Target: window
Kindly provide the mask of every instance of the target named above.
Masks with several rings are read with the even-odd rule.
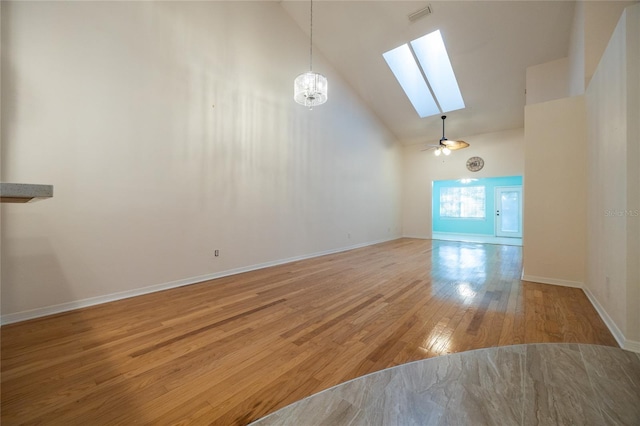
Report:
[[[421,118],[441,113],[464,108],[465,106],[441,33],[437,30],[382,54],[385,60]]]
[[[425,117],[434,115],[439,113],[440,111],[433,97],[418,65],[408,44],[405,44],[383,54],[384,57],[399,83],[420,117]]]
[[[486,198],[484,186],[471,186],[467,187],[445,187],[440,189],[440,216],[448,218],[461,218],[484,219],[486,215],[485,208],[485,202]]]

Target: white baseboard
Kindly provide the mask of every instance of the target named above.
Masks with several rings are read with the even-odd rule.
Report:
[[[523,273],[521,279],[527,281],[538,283],[569,287],[580,288],[585,294],[621,348],[627,350],[640,353],[640,342],[627,339],[610,316],[591,291],[583,283],[579,282],[560,279],[551,278],[528,275]]]
[[[640,353],[640,342],[628,339],[624,335],[609,315],[589,288],[584,287],[583,290],[586,295],[616,340],[622,349]]]
[[[179,280],[111,294],[84,299],[10,314],[2,315],[0,319],[0,325],[9,324],[55,314],[138,296],[188,285],[242,273],[298,261],[347,251],[377,244],[402,238],[400,236],[343,247],[294,257],[247,266]]]
[[[626,350],[628,350],[633,352],[640,353],[640,341],[626,340],[625,343],[626,344],[622,347]]]
[[[625,349],[626,338],[610,316],[608,314],[604,308],[599,302],[595,296],[590,290],[590,289],[584,286],[583,290],[587,297],[609,329],[612,334],[620,346]]]
[[[585,285],[581,282],[553,278],[543,277],[537,276],[527,275],[523,273],[521,277],[522,280],[527,281],[538,283],[570,287],[583,289]]]
[[[431,240],[432,238],[428,236],[420,235],[406,235],[406,234],[401,237],[404,238],[421,239],[427,240]]]
[[[459,234],[453,233],[433,232],[432,239],[437,240],[456,241],[476,243],[497,244],[509,245],[522,246],[522,238],[513,238],[499,237],[488,235]]]
[[[370,242],[357,244],[345,247],[334,249],[273,261],[233,269],[146,287],[142,288],[74,301],[46,307],[0,316],[0,324],[4,325],[92,306],[142,295],[238,274],[293,262],[347,251],[377,244],[401,238],[407,238],[430,239],[423,236],[412,236],[404,235]],[[623,349],[640,353],[640,342],[627,339],[589,289],[579,282],[537,276],[525,275],[523,270],[522,280],[547,284],[578,288],[582,289],[618,343]]]

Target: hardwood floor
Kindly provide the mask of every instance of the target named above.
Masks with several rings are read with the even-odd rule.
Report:
[[[347,252],[306,260],[2,327],[1,391],[3,425],[22,424],[246,424],[302,398],[355,377],[411,361],[466,350],[523,343],[568,342],[618,346],[581,290],[520,281],[521,247],[409,239],[402,239]]]

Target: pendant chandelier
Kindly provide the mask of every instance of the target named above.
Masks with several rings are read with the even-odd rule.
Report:
[[[328,85],[326,77],[318,73],[314,73],[312,67],[313,18],[313,0],[310,0],[310,44],[309,55],[310,71],[299,75],[294,82],[294,100],[300,104],[306,106],[310,109],[314,106],[324,104],[327,100],[327,93]]]

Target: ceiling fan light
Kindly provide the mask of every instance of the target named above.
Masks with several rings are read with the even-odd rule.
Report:
[[[440,156],[441,152],[441,150],[442,149],[438,148],[434,151],[434,155],[436,156]]]
[[[442,152],[446,155],[450,155],[451,151],[449,148],[446,147],[442,149]]]

